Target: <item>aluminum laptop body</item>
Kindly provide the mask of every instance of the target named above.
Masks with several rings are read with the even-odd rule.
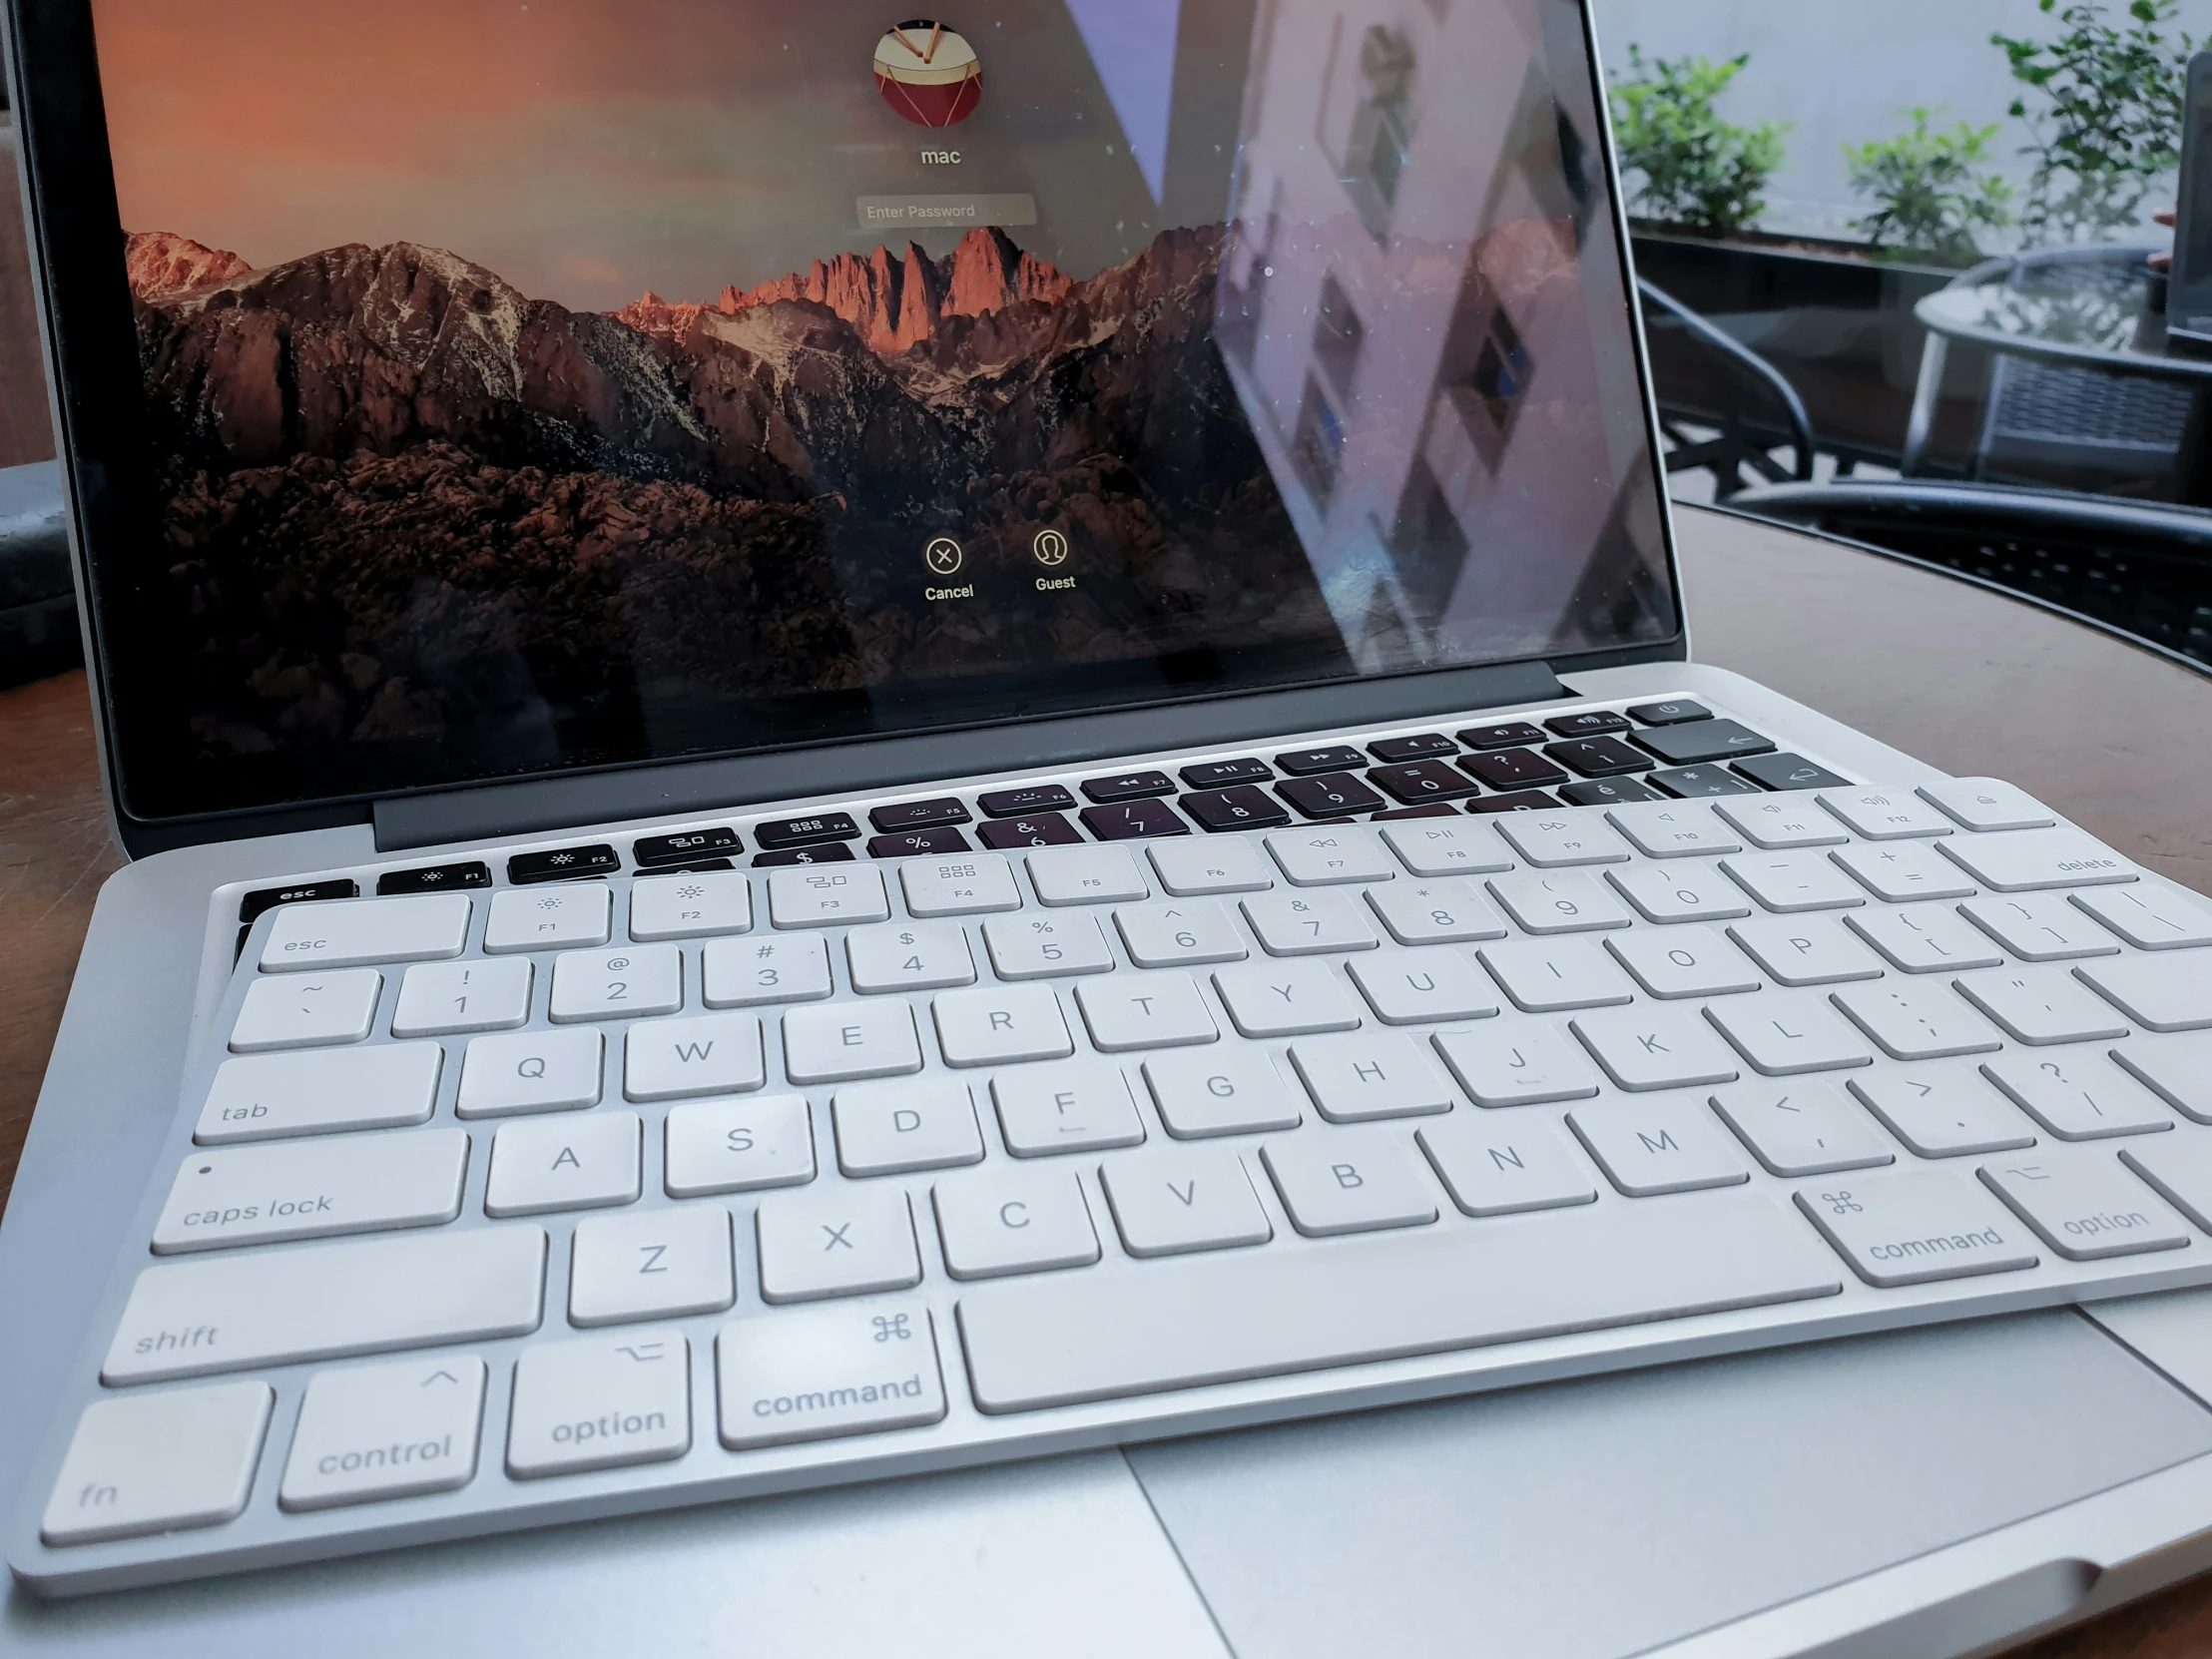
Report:
[[[729,1646],[785,1651],[1973,1653],[2116,1603],[2209,1564],[2212,1351],[2201,1335],[2195,902],[1994,781],[1955,781],[1747,681],[1688,661],[1588,18],[1573,4],[1015,6],[939,21],[715,11],[355,14],[19,0],[12,71],[111,801],[132,864],[104,889],[0,1237],[11,1580],[0,1648],[54,1653]],[[885,1192],[908,1229],[875,1280],[796,1251],[878,1215]],[[1157,1197],[1229,1172],[1237,1203],[1196,1233]],[[1988,956],[1932,1004],[1923,935]],[[1881,995],[1912,1011],[1980,1034],[1924,1056]],[[565,1054],[589,1050],[590,1098],[554,1098]],[[529,1311],[492,1313],[528,1240]],[[621,1228],[679,1214],[710,1251]],[[671,1252],[691,1291],[633,1284]],[[2034,1182],[2120,1199],[2056,1209]],[[1937,1082],[1980,1104],[1917,1113]]]

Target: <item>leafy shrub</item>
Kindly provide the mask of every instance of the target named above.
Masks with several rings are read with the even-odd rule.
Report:
[[[1948,132],[1931,132],[1932,109],[1914,108],[1912,131],[1893,139],[1843,146],[1853,190],[1873,200],[1876,211],[1851,223],[1879,250],[1887,245],[1961,267],[1981,258],[1974,234],[1978,229],[1998,229],[2011,224],[2011,187],[1986,167],[1998,124],[1975,128],[1962,121]]]
[[[2011,103],[2010,114],[2027,122],[2034,142],[2021,152],[2036,161],[2020,221],[2030,246],[2100,236],[2137,223],[2145,199],[2164,176],[2177,169],[2185,64],[2195,44],[2185,32],[2164,33],[2176,14],[2178,0],[2128,0],[2121,25],[2108,20],[2105,0],[2037,0],[2040,12],[2055,15],[2061,33],[2045,42],[1992,34],[1991,41],[2006,52],[2012,76],[2027,91]]]
[[[1644,216],[1704,235],[1727,236],[1753,226],[1765,211],[1764,189],[1781,164],[1788,122],[1741,126],[1724,121],[1715,110],[1716,101],[1748,63],[1748,54],[1717,64],[1701,56],[1646,60],[1637,45],[1628,49],[1631,77],[1613,88],[1617,144],[1623,167],[1642,176],[1631,205]]]

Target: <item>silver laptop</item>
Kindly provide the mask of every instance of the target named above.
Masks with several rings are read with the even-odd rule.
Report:
[[[1587,17],[1569,0],[1014,4],[940,20],[751,5],[351,8],[102,0],[14,8],[15,85],[117,835],[137,858],[103,897],[0,1243],[12,1637],[51,1645],[399,1646],[398,1624],[324,1632],[347,1598],[428,1583],[410,1617],[575,1645],[712,1628],[833,1650],[928,1620],[1033,1649],[1047,1608],[1097,1609],[1053,1647],[1424,1651],[1476,1623],[1499,1651],[1770,1650],[1861,1640],[1960,1651],[2174,1577],[2211,1476],[2189,1288],[2212,1282],[2212,910],[1997,780],[1955,780],[1688,655]],[[2069,1308],[2181,1292],[2118,1316],[2154,1373]],[[309,1562],[189,1592],[63,1599]],[[729,1605],[725,1573],[784,1586]]]

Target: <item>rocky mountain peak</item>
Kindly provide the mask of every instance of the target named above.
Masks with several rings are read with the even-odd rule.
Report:
[[[226,280],[251,272],[251,266],[237,254],[208,247],[174,232],[133,233],[126,238],[126,271],[132,293],[144,301]]]

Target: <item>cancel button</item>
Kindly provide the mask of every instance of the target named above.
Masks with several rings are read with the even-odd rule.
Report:
[[[726,1325],[716,1340],[720,1437],[727,1447],[736,1449],[937,1422],[945,1415],[945,1401],[929,1313],[921,1302],[776,1312]]]

